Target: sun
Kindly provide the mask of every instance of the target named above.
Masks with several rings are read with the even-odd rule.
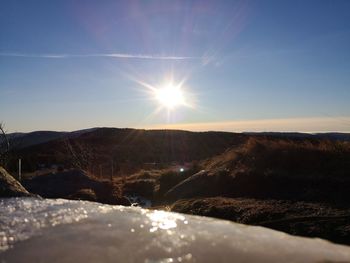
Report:
[[[195,96],[189,91],[188,87],[184,85],[187,79],[186,77],[179,81],[175,81],[173,77],[171,76],[166,78],[164,82],[158,82],[156,85],[148,83],[142,80],[136,79],[131,79],[134,81],[145,89],[143,89],[146,93],[150,100],[157,102],[158,106],[155,110],[153,114],[159,113],[166,108],[168,115],[178,107],[183,107],[195,109]]]
[[[171,83],[167,83],[167,84],[163,86],[160,88],[154,90],[156,100],[163,106],[170,110],[175,108],[176,107],[181,105],[185,105],[185,101],[184,94],[182,90],[180,85],[176,86]]]

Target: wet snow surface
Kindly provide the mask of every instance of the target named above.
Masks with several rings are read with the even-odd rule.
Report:
[[[14,198],[10,199],[0,199],[0,262],[154,262],[301,262],[350,261],[350,247],[337,245],[323,240],[295,237],[279,232],[260,227],[247,226],[226,221],[166,212],[129,207],[102,205],[97,203],[56,199]]]

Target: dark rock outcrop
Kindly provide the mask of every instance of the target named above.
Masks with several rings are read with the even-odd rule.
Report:
[[[27,197],[34,196],[28,192],[20,183],[7,172],[4,168],[0,167],[0,197]]]
[[[97,197],[95,192],[91,189],[87,188],[85,189],[81,189],[79,190],[75,193],[69,196],[69,199],[81,200],[92,201],[97,201]]]
[[[75,193],[82,189],[88,188],[95,189],[100,183],[96,181],[89,176],[82,170],[70,170],[68,171],[52,173],[41,175],[25,180],[24,179],[23,185],[30,191],[38,194],[44,197],[53,198],[59,198],[66,197]]]
[[[77,199],[91,201],[95,201],[107,204],[120,205],[130,205],[127,199],[121,196],[121,191],[110,182],[97,180],[96,178],[92,177],[83,170],[74,169],[67,171],[47,174],[39,176],[26,180],[24,184],[28,190],[47,198],[58,198]]]
[[[156,185],[156,183],[154,179],[141,179],[137,180],[128,181],[124,184],[123,189],[123,193],[128,194],[135,194],[149,198],[152,198],[154,194],[154,190]]]

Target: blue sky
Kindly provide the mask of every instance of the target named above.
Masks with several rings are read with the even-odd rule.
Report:
[[[150,128],[181,128],[193,130],[267,131],[350,131],[350,1],[267,1],[73,1],[3,0],[0,4],[0,117],[10,131],[55,130],[73,130],[98,126]],[[170,111],[160,107],[151,92],[139,83],[146,83],[158,88],[171,77],[175,83],[185,80],[182,87],[191,107],[180,106]]]

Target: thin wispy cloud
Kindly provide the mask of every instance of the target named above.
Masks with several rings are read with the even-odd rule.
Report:
[[[0,52],[0,57],[12,57],[35,58],[57,59],[74,58],[91,58],[95,57],[100,58],[106,57],[105,58],[129,59],[135,59],[156,60],[191,60],[202,59],[201,57],[181,56],[168,56],[158,55],[140,54],[118,53],[108,53],[86,54],[41,54],[19,53],[8,53]]]

